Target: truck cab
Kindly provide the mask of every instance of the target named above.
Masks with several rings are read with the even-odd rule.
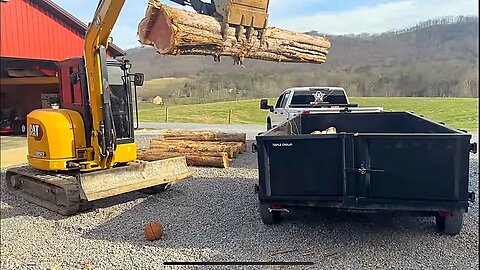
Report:
[[[338,87],[296,87],[287,89],[281,94],[274,106],[269,105],[267,99],[261,99],[260,109],[269,110],[269,111],[266,123],[268,130],[302,113],[315,113],[368,112],[382,112],[384,107],[360,107],[356,104],[351,103],[344,88]]]

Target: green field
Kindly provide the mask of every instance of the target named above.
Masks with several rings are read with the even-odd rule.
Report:
[[[426,117],[432,120],[443,122],[452,127],[472,131],[478,130],[478,98],[399,98],[367,97],[365,98],[351,98],[351,102],[360,104],[360,106],[380,106],[384,107],[386,111],[409,111]],[[241,100],[243,101],[224,102],[207,104],[185,105],[173,106],[168,108],[168,122],[223,124],[228,123],[229,113],[232,109],[231,124],[264,124],[266,118],[267,112],[259,109],[259,100]],[[165,116],[166,108],[160,106],[148,103],[140,103],[139,107],[140,121],[147,122],[165,122]],[[273,98],[270,103],[274,102]]]

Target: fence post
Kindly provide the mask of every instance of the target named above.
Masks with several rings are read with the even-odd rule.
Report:
[[[231,118],[233,113],[233,109],[230,109],[229,111],[228,120],[228,124],[231,124]]]
[[[165,107],[165,123],[169,122],[168,121],[168,107]]]

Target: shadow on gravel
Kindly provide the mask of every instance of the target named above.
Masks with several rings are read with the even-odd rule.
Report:
[[[250,140],[248,141],[247,142],[247,147],[246,151],[242,154],[241,154],[236,158],[232,160],[231,164],[231,168],[237,168],[252,169],[256,169],[258,168],[257,155],[254,153],[252,153],[252,145],[255,141]]]
[[[250,260],[252,254],[257,254],[259,260],[272,258],[269,252],[278,248],[300,248],[311,247],[331,252],[341,252],[346,248],[364,248],[365,243],[375,245],[376,242],[394,241],[408,250],[407,240],[415,235],[432,235],[436,233],[433,219],[389,214],[357,214],[331,211],[313,210],[297,210],[288,215],[282,223],[272,226],[265,225],[261,222],[257,209],[257,196],[252,192],[253,179],[215,178],[198,178],[188,185],[180,185],[164,193],[151,196],[145,201],[122,213],[103,224],[85,232],[82,236],[89,239],[104,240],[134,245],[184,250],[191,249],[203,250],[207,249],[216,251],[223,260],[231,252],[248,254]],[[143,234],[145,225],[152,220],[157,220],[165,226],[165,234],[162,240],[152,242],[146,241]]]

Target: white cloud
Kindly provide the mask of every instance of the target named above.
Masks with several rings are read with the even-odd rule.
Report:
[[[408,0],[375,5],[376,6],[362,7],[348,11],[338,12],[321,12],[317,14],[309,16],[294,16],[290,18],[281,20],[271,20],[270,25],[297,31],[303,31],[315,30],[324,33],[334,34],[365,33],[378,33],[412,26],[419,22],[435,18],[446,16],[474,15],[478,17],[478,1],[474,0]]]

